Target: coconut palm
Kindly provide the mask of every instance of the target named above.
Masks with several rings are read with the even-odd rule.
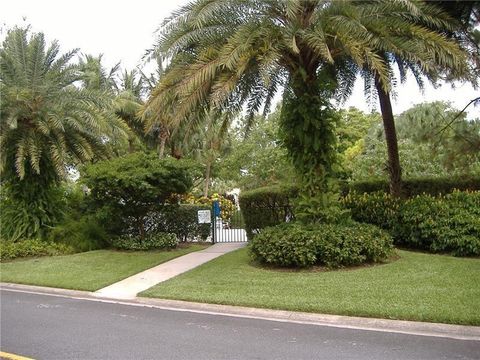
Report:
[[[148,101],[146,110],[161,111],[175,105],[174,122],[188,121],[188,114],[207,103],[220,110],[240,110],[245,105],[251,118],[263,107],[267,111],[274,95],[281,86],[285,86],[283,126],[286,133],[286,143],[297,167],[305,174],[306,168],[314,169],[313,175],[323,178],[331,172],[331,163],[334,159],[334,122],[329,106],[329,98],[335,93],[345,98],[350,94],[358,72],[362,72],[366,78],[374,80],[383,114],[388,144],[395,144],[392,109],[389,100],[393,81],[392,64],[399,64],[402,71],[409,69],[420,79],[422,73],[435,80],[443,70],[450,70],[455,77],[460,77],[467,71],[466,57],[460,46],[443,35],[439,30],[451,28],[451,19],[433,5],[418,1],[320,1],[198,0],[183,7],[165,21],[157,46],[171,61],[166,73]],[[389,149],[391,168],[400,168],[395,156],[398,151],[394,146]],[[398,195],[397,180],[392,177],[392,191]]]
[[[55,206],[45,194],[65,176],[67,167],[89,161],[94,158],[104,158],[108,156],[108,142],[124,136],[125,128],[123,122],[104,109],[111,108],[111,98],[102,96],[102,92],[81,88],[75,84],[80,80],[79,67],[70,63],[76,54],[75,50],[60,55],[59,44],[55,41],[47,47],[43,33],[30,33],[29,28],[14,28],[9,31],[0,49],[0,92],[2,96],[0,116],[0,169],[2,177],[2,186],[12,190],[1,199],[13,201],[12,218],[19,219],[21,213],[30,218],[21,220],[24,225],[23,229],[36,230],[54,221]],[[3,212],[3,222],[12,226],[17,237],[24,235],[15,230],[20,228],[16,221],[8,222]],[[37,218],[20,205],[30,206],[35,200]]]

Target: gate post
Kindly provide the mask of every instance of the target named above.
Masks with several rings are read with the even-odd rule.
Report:
[[[213,201],[211,210],[212,218],[211,225],[212,223],[212,244],[215,244],[216,240],[216,222],[217,216],[219,212],[219,206],[218,201]]]

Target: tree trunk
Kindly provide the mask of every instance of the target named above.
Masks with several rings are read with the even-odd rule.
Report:
[[[388,155],[388,168],[390,179],[390,194],[395,197],[400,197],[402,193],[402,188],[401,169],[399,155],[397,138],[392,107],[389,93],[384,90],[378,76],[375,76],[375,84],[378,94],[383,122]]]
[[[129,138],[128,141],[128,153],[133,153],[135,151],[133,143],[133,139],[131,138]]]
[[[208,197],[209,184],[210,180],[211,168],[211,161],[209,160],[208,159],[207,163],[205,175],[205,179],[204,194],[205,197]]]
[[[166,140],[167,140],[168,136],[168,133],[164,127],[162,126],[159,133],[160,144],[159,145],[159,150],[158,155],[159,153],[159,158],[161,159],[164,157]]]

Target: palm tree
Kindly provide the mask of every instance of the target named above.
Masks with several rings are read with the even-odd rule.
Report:
[[[156,47],[171,60],[165,76],[153,92],[145,107],[151,111],[164,111],[175,104],[174,122],[188,121],[188,114],[207,103],[220,110],[241,110],[244,103],[251,118],[263,107],[267,112],[272,99],[279,87],[284,86],[285,90],[282,124],[286,134],[286,143],[297,167],[305,174],[309,168],[314,173],[307,176],[323,178],[331,173],[331,163],[334,159],[334,127],[328,102],[334,93],[347,97],[351,92],[357,73],[361,72],[374,80],[382,109],[392,169],[398,167],[398,150],[394,147],[396,139],[390,101],[392,82],[392,63],[401,64],[400,69],[411,69],[416,75],[426,74],[433,79],[448,68],[458,77],[467,71],[466,56],[458,44],[447,39],[438,29],[448,29],[451,19],[431,5],[416,1],[277,1],[245,0],[240,2],[231,0],[199,0],[182,7],[163,23],[163,32]],[[398,180],[391,175],[392,193],[397,194]]]
[[[110,98],[102,96],[102,92],[81,88],[75,84],[80,80],[79,67],[70,63],[76,54],[76,50],[60,55],[59,45],[55,40],[48,48],[43,33],[30,33],[29,28],[13,28],[8,33],[0,49],[0,90],[2,97],[0,116],[0,168],[3,188],[11,190],[2,198],[13,202],[16,209],[11,209],[11,222],[7,221],[6,214],[2,214],[4,223],[8,222],[17,238],[24,235],[25,231],[33,232],[55,221],[56,206],[46,194],[65,176],[68,167],[89,161],[94,158],[104,158],[109,155],[107,143],[125,135],[125,126],[120,120],[105,110],[111,107]],[[35,201],[37,205],[36,209],[37,219],[21,206],[29,206]],[[22,212],[29,218],[23,220],[23,227],[16,222]]]

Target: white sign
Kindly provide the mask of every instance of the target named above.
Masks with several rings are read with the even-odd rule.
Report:
[[[211,211],[209,210],[198,210],[198,222],[199,224],[206,223],[211,223]]]

